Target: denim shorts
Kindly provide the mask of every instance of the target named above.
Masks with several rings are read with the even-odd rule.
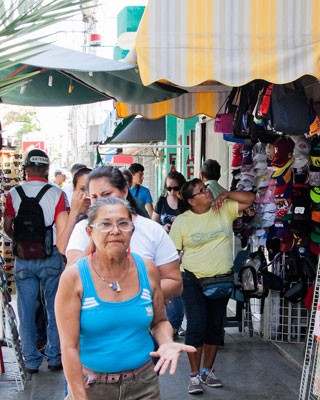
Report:
[[[140,399],[149,400],[161,400],[160,394],[159,381],[157,375],[154,371],[154,364],[150,363],[146,369],[139,373],[134,375],[132,378],[121,382],[113,383],[106,383],[98,382],[85,386],[89,386],[86,390],[87,396],[89,400],[136,400]],[[71,394],[69,393],[65,400],[72,400]],[[86,382],[88,377],[84,374],[84,381]]]
[[[182,296],[184,303],[187,322],[185,344],[194,346],[195,347],[201,347],[205,344],[212,345],[219,345],[223,344],[224,335],[223,331],[224,323],[228,301],[230,299],[211,300],[204,295],[200,286],[195,276],[189,272],[182,272],[183,286],[183,292]]]

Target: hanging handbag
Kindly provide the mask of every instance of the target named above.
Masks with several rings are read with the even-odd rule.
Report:
[[[310,128],[309,109],[305,94],[299,88],[297,82],[295,85],[295,89],[290,89],[283,85],[274,85],[273,88],[271,98],[271,126],[275,131],[291,135],[302,135],[309,132]]]
[[[233,88],[229,94],[225,101],[220,108],[215,118],[214,129],[215,133],[231,134],[232,132],[232,126],[234,115],[234,108],[233,104],[232,104],[238,89],[237,88]],[[225,106],[224,113],[220,113],[220,112],[225,104]]]
[[[211,300],[215,300],[231,298],[230,297],[233,291],[234,285],[234,278],[233,274],[227,274],[223,275],[218,275],[213,277],[203,278],[198,279],[199,284],[203,292],[203,294]]]

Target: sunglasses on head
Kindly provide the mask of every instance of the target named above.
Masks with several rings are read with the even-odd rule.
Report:
[[[166,186],[166,190],[168,191],[172,191],[172,190],[176,191],[180,191],[180,187],[179,186],[175,186],[171,187],[172,186]]]

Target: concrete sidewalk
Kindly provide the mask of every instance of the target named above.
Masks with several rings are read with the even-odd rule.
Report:
[[[281,344],[275,345],[259,338],[244,336],[235,328],[226,328],[225,346],[220,349],[217,358],[215,367],[217,376],[224,382],[224,388],[212,388],[204,387],[205,393],[197,397],[202,399],[229,400],[294,400],[298,398],[301,372],[303,361],[303,346],[295,344]],[[11,380],[6,379],[5,374],[0,377],[0,400],[60,400],[64,399],[63,390],[63,371],[52,372],[47,369],[47,363],[44,362],[38,374],[33,375],[27,382],[24,392],[17,392],[15,382]],[[162,400],[178,400],[191,399],[195,396],[187,394],[189,367],[187,356],[182,354],[177,371],[173,377],[166,375],[160,378]],[[178,341],[184,341],[180,337]]]

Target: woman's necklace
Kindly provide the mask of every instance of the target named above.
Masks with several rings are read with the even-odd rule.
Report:
[[[121,279],[113,281],[110,281],[100,275],[96,270],[94,266],[93,257],[92,255],[91,258],[91,264],[94,271],[99,278],[104,282],[108,284],[112,291],[121,292],[121,288],[119,282],[123,281],[127,275],[128,274],[130,262],[128,258],[127,261],[127,267]]]

